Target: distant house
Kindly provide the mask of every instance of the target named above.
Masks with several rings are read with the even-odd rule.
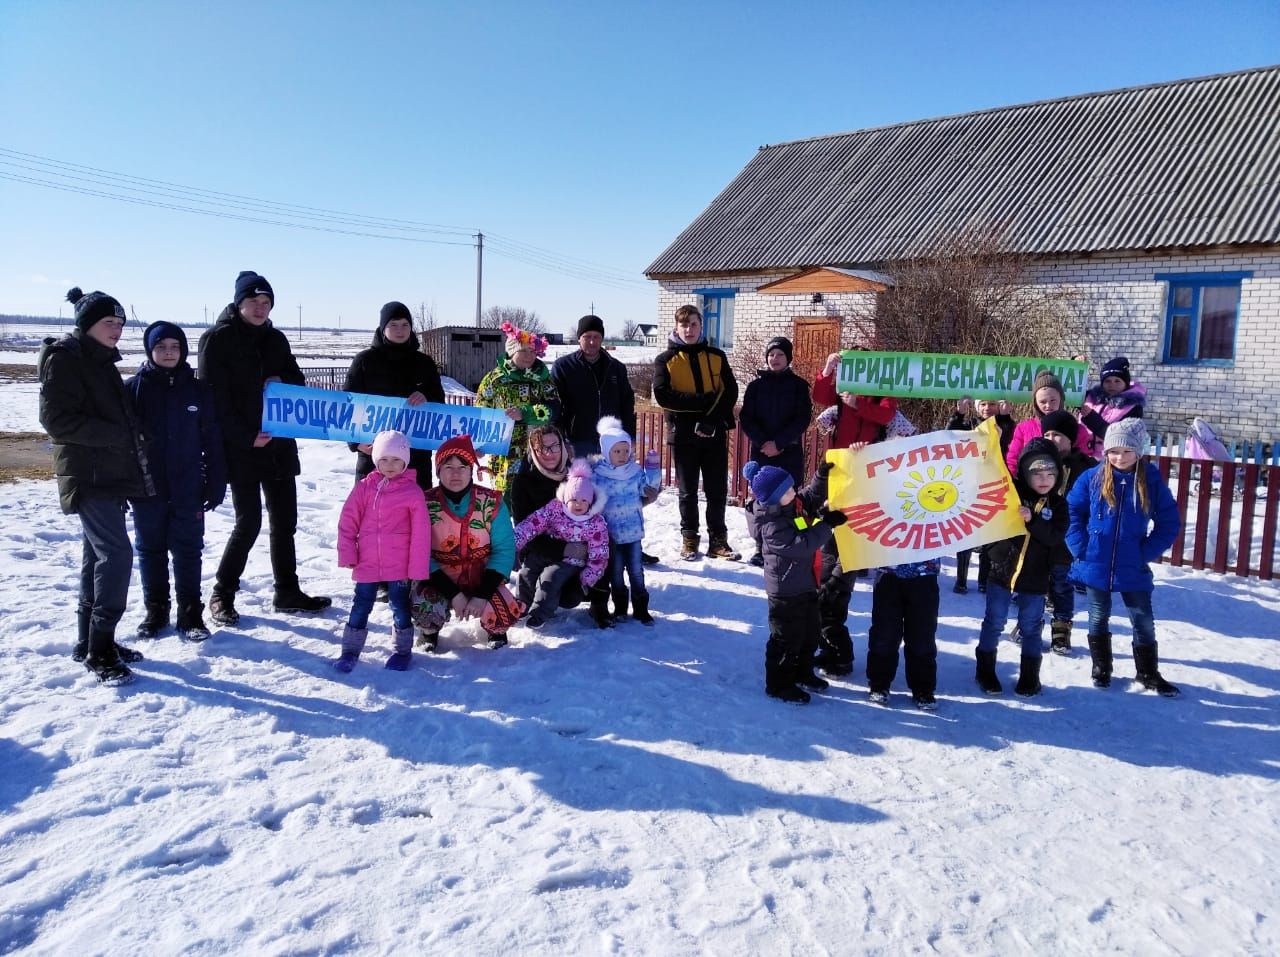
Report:
[[[888,278],[877,271],[897,260],[922,254],[963,229],[998,226],[1012,249],[1034,258],[1033,282],[1072,286],[1092,304],[1097,339],[1081,345],[1097,370],[1111,355],[1124,354],[1150,393],[1149,414],[1160,428],[1180,429],[1196,414],[1235,436],[1276,432],[1274,369],[1280,360],[1280,67],[1273,67],[1027,104],[766,146],[645,271],[659,283],[658,319],[666,325],[679,305],[691,301],[703,309],[709,338],[729,350],[738,339],[786,334],[795,340],[797,364],[810,371],[830,350],[871,336],[874,330],[855,328],[846,317],[867,314]]]
[[[637,324],[635,329],[630,338],[631,342],[647,345],[656,345],[658,342],[658,326],[655,324]]]

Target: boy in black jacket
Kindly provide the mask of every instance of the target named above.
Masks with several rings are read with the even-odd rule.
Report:
[[[1053,442],[1061,457],[1062,470],[1057,491],[1065,498],[1079,477],[1099,463],[1075,446],[1079,424],[1072,414],[1062,409],[1040,417],[1043,437]],[[1069,657],[1071,650],[1070,636],[1075,608],[1075,587],[1069,576],[1073,558],[1064,543],[1055,553],[1052,566],[1050,596],[1052,602],[1051,633],[1051,651]]]
[[[809,486],[797,494],[791,474],[780,468],[748,462],[742,472],[751,484],[755,505],[755,519],[763,541],[765,591],[768,598],[769,637],[765,651],[766,694],[788,702],[805,703],[811,699],[805,689],[823,691],[828,683],[814,673],[819,627],[817,579],[813,556],[832,536],[833,528],[847,521],[843,511],[819,511],[826,498],[831,463],[823,463]]]
[[[177,601],[177,628],[182,639],[196,642],[210,637],[202,616],[201,590],[204,514],[221,504],[226,494],[226,477],[221,434],[217,425],[212,395],[206,384],[197,380],[188,362],[188,341],[182,329],[173,323],[161,321],[150,324],[142,336],[148,358],[127,384],[145,434],[156,496],[130,499],[134,515],[135,541],[146,614],[136,633],[139,638],[153,638],[169,625],[171,607],[168,568],[170,553],[173,557],[174,590]]]
[[[995,672],[997,649],[1011,600],[1016,600],[1021,644],[1021,669],[1015,692],[1028,697],[1040,692],[1041,638],[1046,595],[1049,589],[1055,552],[1063,546],[1069,521],[1065,500],[1057,488],[1062,465],[1054,443],[1038,436],[1027,443],[1019,457],[1015,485],[1021,501],[1020,514],[1027,527],[1025,534],[990,545],[991,570],[986,595],[986,608],[976,652],[977,665],[976,678],[983,691],[991,695],[1003,691]]]

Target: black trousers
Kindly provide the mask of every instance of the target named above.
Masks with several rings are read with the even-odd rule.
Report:
[[[913,578],[901,578],[891,573],[881,574],[873,592],[866,672],[869,689],[889,689],[896,675],[900,647],[905,646],[904,653],[907,684],[911,691],[933,693],[936,689],[937,653],[936,634],[939,599],[937,576],[930,575]]]
[[[844,572],[839,561],[836,544],[832,538],[821,549],[820,579],[822,583],[819,591],[820,641],[824,658],[835,664],[850,664],[854,656],[851,639],[846,623],[853,586],[853,574]]]
[[[706,524],[709,537],[723,539],[728,536],[725,515],[728,487],[727,469],[728,465],[727,437],[722,432],[712,439],[692,444],[678,444],[673,447],[678,493],[681,532],[683,536],[694,537],[699,536],[698,493],[699,478],[706,501]]]
[[[174,590],[179,605],[196,603],[200,600],[204,527],[204,514],[199,506],[179,509],[158,496],[134,500],[132,504],[134,518],[135,542],[144,601],[148,604],[167,604],[170,599],[168,565],[172,554]]]
[[[270,523],[270,555],[276,592],[286,594],[298,590],[297,564],[294,538],[297,524],[297,498],[295,477],[288,478],[235,480],[230,483],[235,519],[235,523],[217,570],[215,588],[221,593],[232,594],[239,590],[240,578],[247,563],[249,553],[261,530],[264,499]]]
[[[815,591],[798,595],[768,598],[769,637],[766,646],[765,663],[766,689],[795,685],[796,676],[802,672],[811,672],[818,643],[818,599]]]

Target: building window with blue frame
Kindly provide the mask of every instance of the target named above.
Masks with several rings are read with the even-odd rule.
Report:
[[[1182,364],[1229,365],[1234,362],[1242,281],[1253,277],[1251,272],[1184,274],[1156,274],[1156,280],[1168,283],[1165,331],[1164,362]]]
[[[694,293],[700,297],[705,335],[708,343],[727,352],[733,348],[735,288],[717,288],[715,289],[695,289]]]

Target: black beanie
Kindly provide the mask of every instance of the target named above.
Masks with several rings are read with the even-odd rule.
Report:
[[[262,294],[269,296],[274,307],[274,293],[270,284],[265,278],[253,271],[241,271],[238,276],[235,283],[234,303],[237,308],[244,299]]]
[[[1040,422],[1043,434],[1051,431],[1059,433],[1065,436],[1074,444],[1078,435],[1078,422],[1072,414],[1061,409],[1040,417]]]
[[[600,317],[588,314],[580,318],[577,327],[577,338],[588,332],[597,332],[603,337],[605,333],[603,321]]]
[[[1119,356],[1110,360],[1101,370],[1100,381],[1112,376],[1121,378],[1127,389],[1131,384],[1131,377],[1129,361],[1126,357]]]
[[[404,319],[409,321],[412,326],[413,319],[412,314],[406,305],[398,301],[390,301],[383,306],[380,311],[379,330],[383,331],[389,322],[398,319]]]
[[[770,340],[766,346],[765,351],[766,362],[769,353],[775,349],[781,350],[786,357],[788,364],[792,363],[793,351],[793,347],[791,341],[785,337],[779,336]]]
[[[75,325],[82,331],[86,331],[98,321],[109,316],[114,316],[123,320],[127,318],[121,304],[114,298],[100,291],[95,291],[85,295],[79,287],[73,287],[66,295],[66,300],[75,306]]]

